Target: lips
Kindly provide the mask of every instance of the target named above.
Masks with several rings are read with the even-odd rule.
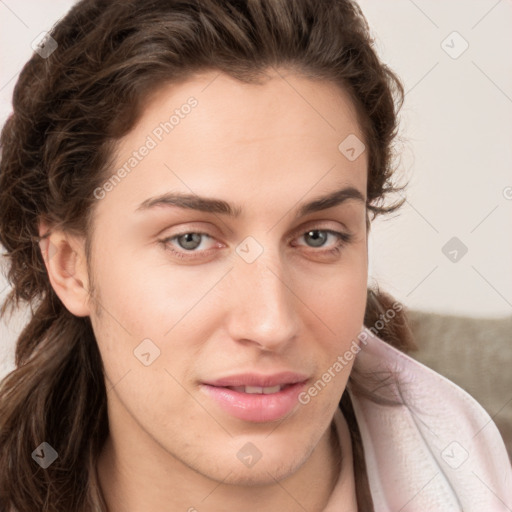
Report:
[[[221,411],[242,420],[252,422],[265,422],[277,420],[288,414],[293,413],[294,409],[299,406],[298,395],[306,387],[307,376],[293,372],[282,372],[273,375],[241,374],[206,382],[201,385],[201,391],[207,395]]]
[[[209,381],[205,381],[204,384],[219,387],[229,387],[231,388],[244,386],[247,387],[255,387],[268,388],[278,386],[283,387],[287,385],[303,382],[308,379],[308,375],[290,371],[284,371],[282,372],[266,375],[252,373],[238,374]]]

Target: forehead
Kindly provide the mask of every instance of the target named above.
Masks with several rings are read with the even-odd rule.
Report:
[[[187,80],[177,84],[166,84],[155,90],[146,100],[143,113],[137,125],[139,131],[149,132],[174,113],[179,114],[180,121],[184,119],[180,110],[187,110],[184,117],[193,112],[194,133],[198,137],[205,134],[211,141],[236,144],[256,140],[259,135],[262,139],[277,135],[281,140],[284,136],[297,134],[310,136],[312,141],[329,133],[340,137],[348,129],[363,138],[357,118],[356,110],[346,91],[328,80],[314,80],[285,69],[267,71],[260,83],[246,83],[218,71],[206,71],[197,73]],[[192,96],[198,103],[191,111],[185,106]],[[126,142],[133,138],[128,135]],[[232,136],[226,141],[226,135]]]
[[[273,192],[278,191],[283,202],[283,192],[296,199],[311,190],[312,196],[342,186],[353,186],[365,193],[367,157],[365,152],[355,160],[348,159],[339,147],[348,137],[364,140],[354,106],[345,91],[330,82],[309,79],[291,72],[281,70],[269,73],[264,83],[247,84],[217,71],[200,73],[178,84],[165,84],[146,98],[142,114],[134,128],[119,142],[111,175],[123,168],[122,177],[101,203],[116,201],[129,204],[132,210],[148,197],[170,191],[178,191],[219,197],[238,194],[242,203],[258,195],[268,203],[276,200]]]

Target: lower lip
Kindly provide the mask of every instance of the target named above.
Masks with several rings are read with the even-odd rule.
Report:
[[[235,391],[224,387],[220,387],[204,384],[201,385],[201,390],[214,399],[221,409],[233,416],[245,421],[258,422],[266,422],[278,420],[288,414],[299,404],[298,397],[300,393],[304,390],[307,382],[300,382],[292,385],[276,393],[270,394],[252,394]]]

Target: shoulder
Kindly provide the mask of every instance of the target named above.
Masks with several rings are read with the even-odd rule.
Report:
[[[369,390],[384,398],[380,403],[368,396],[356,393],[349,389],[363,444],[370,488],[376,505],[386,506],[391,510],[462,510],[466,512],[475,512],[483,510],[503,511],[512,509],[512,469],[502,437],[492,419],[479,403],[459,386],[373,335],[368,329],[359,337],[360,347],[353,369],[359,377],[375,384]],[[391,398],[399,403],[394,406],[386,405],[385,400]],[[380,387],[374,383],[383,382]]]

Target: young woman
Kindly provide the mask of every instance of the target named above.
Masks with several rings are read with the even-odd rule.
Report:
[[[402,305],[378,290],[367,290],[367,242],[371,219],[399,207],[387,199],[395,189],[392,147],[403,90],[397,77],[377,59],[364,17],[356,4],[345,0],[130,0],[82,0],[54,27],[22,71],[14,92],[13,113],[1,131],[0,238],[7,254],[12,292],[3,306],[3,315],[23,301],[31,305],[32,316],[16,342],[16,368],[0,384],[0,508],[1,512],[255,511],[498,511],[512,508],[512,472],[502,439],[490,417],[467,393],[415,361],[404,353],[413,346]]]

